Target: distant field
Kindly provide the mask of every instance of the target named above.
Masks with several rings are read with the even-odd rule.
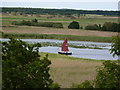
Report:
[[[83,17],[75,18],[77,19],[72,19],[64,17],[57,17],[57,16],[53,18],[49,18],[48,20],[47,16],[48,15],[39,17],[35,16],[25,16],[17,15],[19,16],[7,15],[3,15],[2,18],[2,22],[4,26],[9,25],[11,25],[11,22],[14,21],[27,20],[31,20],[36,18],[39,22],[46,22],[44,21],[49,22],[54,22],[52,21],[56,22],[60,22],[63,23],[65,29],[66,27],[67,29],[67,25],[68,26],[70,22],[74,21],[78,21],[80,25],[80,26],[85,27],[86,25],[93,24],[103,24],[105,22],[118,22],[118,18],[116,17],[112,17],[98,16],[92,15],[94,16],[91,15]]]
[[[84,36],[89,36],[93,39],[91,40],[91,39],[89,40],[87,39],[87,41],[101,41],[102,40],[104,42],[110,42],[110,38],[109,41],[105,39],[101,38],[101,39],[97,37],[105,37],[105,38],[117,35],[117,33],[115,32],[109,32],[89,30],[79,29],[69,29],[67,28],[70,23],[70,22],[74,21],[78,21],[80,25],[80,26],[85,27],[86,25],[95,24],[103,24],[105,22],[117,22],[118,20],[118,18],[117,17],[113,17],[101,16],[91,15],[80,17],[76,19],[71,19],[67,17],[60,17],[56,16],[52,18],[47,18],[48,16],[51,17],[48,15],[43,15],[39,17],[37,16],[24,16],[20,15],[16,16],[12,15],[5,15],[1,16],[2,18],[2,32],[7,33],[25,34],[39,34],[58,35],[57,37],[52,38],[55,39],[62,39],[58,37],[60,35],[69,35]],[[59,22],[63,23],[64,28],[62,29],[51,28],[43,27],[24,26],[15,26],[11,25],[12,20],[13,21],[30,20],[35,19],[35,18],[40,22]],[[74,39],[72,39],[70,40],[74,40],[76,39],[77,41],[78,39],[74,37],[72,36],[70,37]],[[84,39],[79,39],[79,40],[83,40]],[[86,37],[88,38],[89,38],[90,37]],[[52,39],[51,37],[50,39]],[[84,40],[86,40],[85,38]]]
[[[59,84],[60,84],[62,88],[70,88],[70,87],[73,83],[77,83],[78,84],[85,81],[86,80],[93,80],[96,75],[96,66],[100,66],[102,63],[102,61],[93,60],[78,58],[71,57],[62,55],[54,54],[50,54],[49,52],[48,56],[52,63],[50,66],[51,67],[50,70],[50,74],[53,80]],[[46,53],[40,53],[41,56],[45,56]]]
[[[17,27],[3,27],[2,30],[3,28],[2,32],[15,35],[16,37],[23,38],[42,38],[41,35],[42,33],[43,35],[44,40],[45,38],[50,39],[64,39],[65,37],[69,37],[70,40],[74,40],[78,41],[82,40],[85,41],[89,41],[104,42],[109,42],[111,41],[111,37],[117,35],[117,33],[115,32],[108,32],[98,31],[84,30],[68,29],[59,29],[51,28],[39,27],[23,26],[17,26],[19,27],[15,26]],[[48,35],[45,35],[46,34]]]

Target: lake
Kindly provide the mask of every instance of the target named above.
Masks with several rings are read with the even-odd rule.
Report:
[[[95,42],[79,41],[68,41],[68,43],[72,43],[78,45],[87,45],[91,46],[89,45],[93,46],[96,45],[96,46],[105,48],[107,49],[96,49],[80,48],[75,48],[69,47],[69,51],[73,53],[73,54],[69,56],[74,57],[85,58],[89,59],[104,60],[116,60],[119,58],[116,56],[113,58],[109,51],[109,49],[111,45],[111,43],[105,43]],[[48,42],[61,43],[64,41],[62,40],[46,39],[20,39],[23,41],[27,42],[31,44],[35,43]],[[39,51],[41,52],[54,53],[58,53],[58,51],[62,48],[60,47],[52,46],[49,46],[45,47],[41,47]],[[1,41],[7,41],[10,39],[1,39]]]

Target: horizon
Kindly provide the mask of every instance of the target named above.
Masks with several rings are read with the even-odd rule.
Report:
[[[75,10],[79,10],[92,11],[119,11],[117,10],[104,10],[100,9],[102,10],[98,9],[100,10],[96,9],[79,9],[67,8],[46,8],[34,7],[0,7],[1,8],[32,8],[36,9],[34,8],[41,9],[52,9],[50,10],[54,9],[58,9],[58,10],[62,9]]]
[[[13,7],[28,8],[37,8],[52,9],[67,9],[82,10],[95,10],[110,11],[118,11],[118,3],[116,2],[2,2],[1,5],[2,3],[1,7],[11,7],[15,8]]]

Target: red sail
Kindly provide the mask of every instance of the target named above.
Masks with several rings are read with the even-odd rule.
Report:
[[[68,48],[68,46],[67,39],[65,39],[62,45],[62,51],[69,51]]]

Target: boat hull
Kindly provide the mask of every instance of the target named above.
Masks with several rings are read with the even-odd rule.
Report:
[[[58,54],[67,55],[72,55],[72,52],[58,52]]]

